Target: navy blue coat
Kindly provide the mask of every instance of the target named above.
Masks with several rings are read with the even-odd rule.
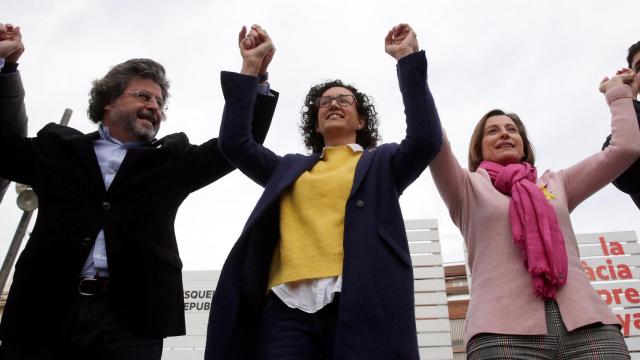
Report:
[[[438,115],[426,81],[427,64],[424,51],[405,57],[398,62],[398,75],[405,108],[407,127],[406,138],[399,144],[392,143],[365,150],[357,165],[352,190],[345,206],[343,283],[337,322],[334,359],[419,359],[415,322],[412,266],[398,197],[424,170],[440,149],[442,134]],[[266,302],[268,274],[274,249],[279,237],[279,197],[305,171],[313,167],[319,159],[319,155],[290,154],[280,157],[251,139],[249,134],[257,78],[224,71],[221,76],[224,96],[226,101],[219,139],[220,148],[230,161],[248,176],[265,188],[240,237],[227,258],[213,299],[209,322],[205,359],[255,359],[256,337],[263,306]]]

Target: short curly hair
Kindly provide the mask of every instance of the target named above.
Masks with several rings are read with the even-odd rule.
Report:
[[[103,120],[105,106],[111,103],[122,94],[132,79],[136,78],[140,78],[152,80],[160,86],[162,93],[162,99],[166,102],[169,97],[169,82],[165,74],[165,68],[160,64],[150,59],[139,58],[135,59],[131,59],[123,63],[116,65],[102,78],[93,81],[93,86],[89,93],[90,97],[87,113],[91,121],[98,123]]]
[[[364,148],[374,147],[381,139],[378,130],[379,123],[377,113],[370,97],[367,95],[358,91],[353,85],[343,83],[340,79],[335,80],[328,80],[311,87],[305,99],[301,112],[301,123],[299,127],[306,148],[313,153],[321,153],[324,147],[324,140],[322,135],[316,131],[318,124],[318,109],[317,100],[326,90],[336,87],[341,87],[347,89],[352,92],[356,99],[358,114],[363,117],[365,126],[356,132],[356,143],[360,145]]]

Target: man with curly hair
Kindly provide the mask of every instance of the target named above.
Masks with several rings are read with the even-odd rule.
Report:
[[[424,171],[439,150],[442,136],[438,114],[427,84],[427,61],[410,26],[402,24],[391,29],[385,39],[385,49],[397,62],[397,72],[406,110],[407,136],[401,143],[379,144],[377,113],[368,96],[339,80],[325,82],[312,87],[305,99],[300,130],[311,155],[293,154],[279,156],[251,139],[251,110],[256,99],[255,85],[259,78],[261,62],[274,46],[264,29],[254,25],[248,34],[243,27],[239,43],[243,64],[241,73],[222,72],[222,87],[226,102],[220,133],[220,148],[235,166],[265,189],[225,264],[212,302],[205,359],[419,359],[414,308],[413,273],[398,196]]]
[[[177,133],[156,139],[161,123],[166,117],[169,84],[162,65],[150,59],[132,59],[115,66],[102,78],[94,81],[90,94],[88,118],[99,126],[96,132],[84,134],[72,128],[50,123],[33,138],[25,138],[22,132],[6,130],[25,120],[24,91],[18,70],[0,76],[0,176],[32,186],[39,198],[38,218],[30,238],[15,267],[15,273],[0,325],[0,360],[27,359],[31,360],[52,359],[157,360],[161,358],[163,338],[185,334],[184,304],[181,265],[173,224],[179,207],[189,194],[219,179],[234,169],[218,149],[218,140],[214,138],[200,145],[192,145],[184,133]],[[261,143],[265,138],[277,100],[276,96],[257,96],[253,126],[254,141]]]
[[[631,198],[639,209],[640,207],[640,159],[629,168],[613,182],[616,187],[625,193],[629,194]],[[638,95],[640,92],[640,41],[638,41],[629,48],[627,58],[626,58],[628,66],[634,73],[633,79],[629,84],[632,91],[633,102],[639,122],[640,124],[640,103],[638,100]],[[603,145],[603,149],[607,147],[611,138],[610,134]]]

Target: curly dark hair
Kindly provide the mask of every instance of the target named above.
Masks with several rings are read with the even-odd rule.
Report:
[[[629,68],[631,68],[633,64],[632,63],[633,58],[636,54],[636,53],[640,52],[640,41],[639,41],[634,44],[628,49],[628,53],[627,60]]]
[[[161,64],[149,59],[140,58],[136,59],[131,59],[123,63],[116,65],[102,78],[93,81],[93,86],[89,94],[90,95],[89,106],[87,112],[89,119],[95,123],[102,121],[104,114],[104,107],[109,104],[121,95],[128,85],[131,79],[136,78],[150,79],[156,83],[161,87],[162,97],[166,104],[169,97],[169,82],[166,77],[164,68]]]
[[[316,103],[318,99],[326,90],[336,87],[342,87],[352,92],[356,99],[358,114],[363,117],[365,124],[363,128],[357,131],[356,136],[356,142],[364,148],[374,147],[381,139],[378,130],[379,123],[377,113],[370,97],[365,94],[360,92],[352,85],[343,83],[340,79],[328,80],[311,87],[305,99],[301,112],[301,122],[299,129],[306,147],[313,153],[321,153],[324,146],[324,140],[322,135],[316,131],[318,123],[318,112],[319,108]]]

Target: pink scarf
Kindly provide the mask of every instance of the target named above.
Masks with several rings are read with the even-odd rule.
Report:
[[[478,166],[487,171],[496,189],[502,193],[511,196],[509,215],[514,242],[521,248],[525,265],[533,280],[533,287],[535,295],[544,299],[554,299],[558,289],[566,283],[567,275],[567,255],[562,234],[557,219],[554,208],[550,204],[541,190],[535,183],[537,178],[536,169],[528,163],[518,163],[505,166],[489,161],[484,161]]]

